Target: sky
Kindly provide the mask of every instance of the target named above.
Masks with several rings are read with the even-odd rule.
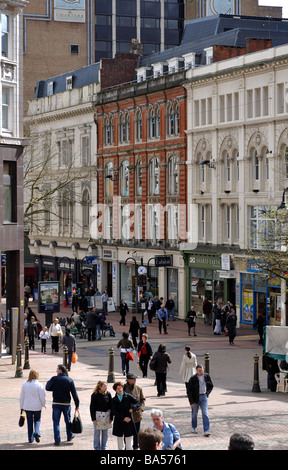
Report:
[[[288,0],[259,0],[258,2],[259,6],[282,6],[283,8],[282,13],[283,11],[283,16],[284,18],[288,18]]]

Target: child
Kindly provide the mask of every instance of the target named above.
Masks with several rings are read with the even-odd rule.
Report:
[[[46,354],[46,343],[49,336],[48,332],[48,328],[45,326],[40,333],[41,345],[41,352],[45,352],[43,353]]]

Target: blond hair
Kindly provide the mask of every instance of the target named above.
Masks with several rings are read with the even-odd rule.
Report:
[[[95,393],[98,393],[104,384],[107,384],[107,382],[105,381],[100,380],[100,382],[99,380],[93,392],[93,393],[97,394]]]
[[[39,378],[39,374],[37,370],[33,369],[31,369],[29,373],[28,380],[26,381],[31,382],[33,380],[37,380]]]

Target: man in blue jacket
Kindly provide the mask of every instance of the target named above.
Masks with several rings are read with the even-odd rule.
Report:
[[[56,446],[60,444],[60,424],[61,412],[63,414],[66,425],[67,440],[70,441],[74,438],[74,436],[71,430],[71,394],[75,404],[75,412],[79,407],[79,399],[73,380],[67,376],[67,371],[64,365],[57,365],[57,375],[52,377],[46,384],[46,391],[52,391],[53,395],[52,411],[52,416],[54,432],[54,442]]]

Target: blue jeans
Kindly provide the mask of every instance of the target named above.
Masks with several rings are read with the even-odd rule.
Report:
[[[25,410],[27,421],[28,439],[29,443],[34,441],[34,432],[38,434],[40,437],[40,428],[41,410],[37,411],[29,411]],[[35,430],[34,428],[35,425]]]
[[[124,352],[126,353],[121,352],[121,356],[122,368],[123,374],[126,370],[126,376],[129,372],[129,362],[126,358],[126,354],[128,353]]]
[[[208,411],[208,399],[207,395],[200,395],[199,398],[199,403],[197,404],[195,403],[192,409],[192,428],[195,429],[197,428],[197,419],[198,415],[199,407],[201,408],[203,424],[204,432],[209,431],[210,426],[209,422]]]
[[[96,325],[96,331],[98,335],[98,339],[101,339],[101,327],[100,323]]]
[[[169,320],[170,318],[170,314],[172,318],[172,320],[173,322],[175,318],[174,317],[174,309],[171,310],[167,310],[168,318]]]
[[[104,430],[97,429],[97,427],[95,423],[93,423],[94,425],[94,450],[107,450],[108,433],[108,429],[104,429]]]
[[[58,443],[60,442],[60,423],[61,413],[63,413],[64,418],[66,426],[66,428],[67,440],[71,439],[73,435],[71,431],[71,406],[69,405],[59,405],[53,404],[52,409],[52,415],[54,434],[54,441]]]

